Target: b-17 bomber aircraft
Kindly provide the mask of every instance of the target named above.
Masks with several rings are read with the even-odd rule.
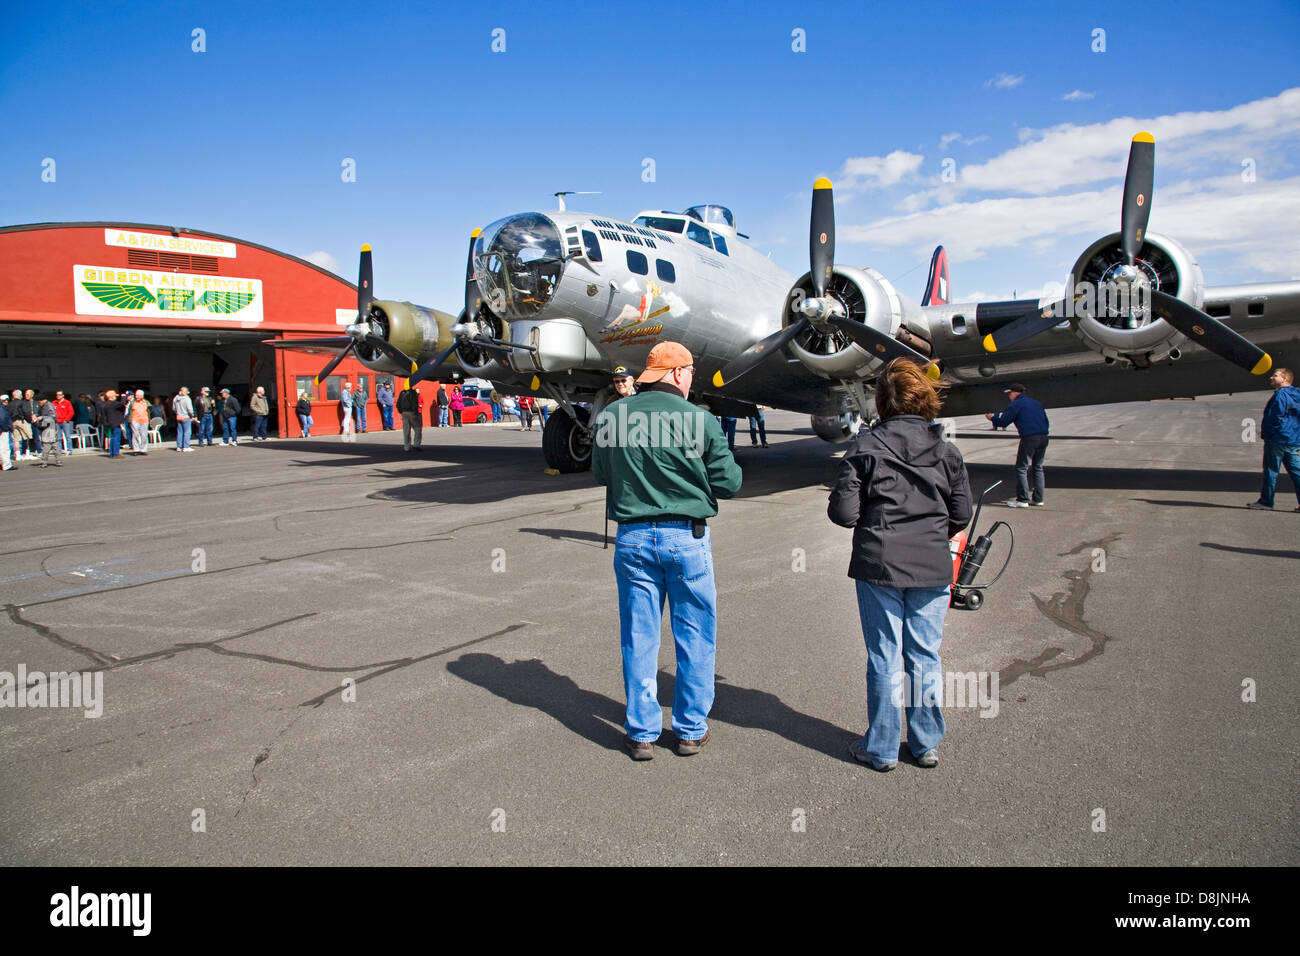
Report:
[[[827,442],[847,441],[874,412],[872,382],[886,361],[907,355],[950,386],[943,414],[968,415],[1001,409],[1005,384],[1021,381],[1050,408],[1263,389],[1273,359],[1261,345],[1281,354],[1300,335],[1300,281],[1207,287],[1193,255],[1175,240],[1148,231],[1154,173],[1154,139],[1142,132],[1132,140],[1118,232],[1098,238],[1077,258],[1063,299],[952,303],[946,253],[936,248],[922,301],[914,303],[874,268],[836,264],[832,183],[819,178],[812,199],[809,272],[796,278],[745,244],[727,207],[707,203],[676,212],[649,210],[626,222],[564,209],[516,214],[494,222],[470,239],[464,308],[458,317],[408,303],[372,299],[370,249],[362,248],[357,320],[342,337],[274,342],[278,347],[342,347],[321,378],[351,350],[374,371],[409,376],[412,383],[443,373],[453,360],[466,375],[492,380],[504,393],[549,395],[560,404],[542,435],[547,465],[566,473],[590,467],[593,417],[609,398],[610,371],[618,365],[639,370],[655,342],[682,342],[695,357],[694,399],[719,415],[747,416],[758,404],[810,414],[813,431]]]

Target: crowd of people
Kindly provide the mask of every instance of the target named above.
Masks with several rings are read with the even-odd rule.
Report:
[[[147,395],[143,389],[76,394],[17,389],[0,395],[0,470],[9,471],[20,461],[44,467],[61,467],[63,457],[77,448],[102,448],[114,460],[126,455],[148,455],[151,443],[162,445],[164,428],[174,440],[174,451],[191,452],[195,447],[212,446],[233,447],[239,444],[239,419],[244,416],[252,418],[245,441],[267,441],[272,406],[264,387],[258,386],[245,407],[229,388],[201,387],[196,395],[184,386],[173,396]],[[490,407],[493,423],[515,416],[521,430],[532,431],[535,416],[544,425],[555,403],[549,399],[503,396],[497,391],[467,395],[460,384],[440,384],[428,414],[431,427],[461,427],[468,398],[476,397]],[[383,430],[403,428],[405,449],[420,448],[419,432],[423,422],[424,401],[419,392],[411,389],[410,410],[402,410],[391,379],[378,383],[374,400],[379,408]],[[340,398],[342,437],[347,442],[368,430],[367,407],[370,401],[363,385],[344,380]],[[310,438],[314,422],[312,397],[301,391],[293,408],[302,437]],[[402,412],[401,425],[395,423],[395,412]]]

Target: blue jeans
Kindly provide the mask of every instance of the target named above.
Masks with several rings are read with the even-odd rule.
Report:
[[[679,739],[696,740],[707,732],[706,718],[714,701],[714,675],[716,636],[716,596],[709,532],[701,539],[694,539],[689,522],[620,524],[617,534],[614,557],[620,612],[623,672],[627,705],[625,731],[634,741],[655,741],[663,731],[663,713],[658,701],[657,672],[664,601],[668,601],[676,651],[677,668],[671,727]]]
[[[237,444],[237,436],[236,434],[237,420],[233,418],[223,418],[222,423],[222,440],[223,444]]]
[[[439,406],[438,412],[439,416],[438,425],[441,427],[448,427],[449,406]]]
[[[211,446],[213,437],[213,428],[214,424],[213,415],[209,413],[202,416],[200,420],[197,440],[199,444],[205,443]]]
[[[357,427],[358,432],[367,430],[366,404],[359,402],[354,405],[354,413],[356,417]]]
[[[944,681],[939,653],[943,625],[949,601],[949,588],[891,588],[856,581],[859,610],[868,655],[867,682],[869,728],[862,747],[876,764],[897,763],[901,739],[900,706],[906,709],[909,748],[916,757],[937,746],[946,729],[940,708]]]
[[[179,451],[190,447],[192,420],[188,419],[186,420],[177,422],[177,431],[176,446]]]
[[[108,440],[110,457],[120,457],[121,435],[121,429],[118,427],[110,427]]]
[[[59,439],[65,454],[70,454],[72,450],[72,437],[74,433],[74,426],[72,421],[57,423],[59,435]]]
[[[380,405],[383,428],[391,431],[394,427],[393,410],[393,406],[385,404]]]
[[[762,410],[758,410],[756,415],[748,417],[748,421],[751,437],[751,442],[757,444],[761,436],[762,445],[767,445],[764,414]]]
[[[254,415],[253,422],[253,438],[267,438],[267,415]]]
[[[502,419],[502,408],[500,402],[491,402],[492,412],[492,422],[500,422]]]
[[[1277,478],[1282,465],[1284,465],[1293,485],[1298,501],[1300,501],[1300,446],[1287,447],[1277,443],[1265,441],[1264,445],[1263,462],[1263,480],[1259,502],[1271,508],[1274,504],[1274,495]]]
[[[300,422],[300,426],[302,431],[302,437],[306,438],[310,437],[310,428],[313,421],[312,416],[299,413],[298,418]]]
[[[549,410],[546,405],[539,404],[538,409],[543,428],[546,426],[549,416]]]
[[[1031,493],[1028,479],[1031,468],[1034,482],[1032,500],[1038,502],[1044,501],[1045,483],[1043,464],[1049,440],[1048,434],[1020,436],[1016,462],[1017,484],[1017,500],[1027,502],[1031,500]]]
[[[729,417],[724,417],[719,420],[723,433],[727,439],[729,450],[734,451],[737,419]]]

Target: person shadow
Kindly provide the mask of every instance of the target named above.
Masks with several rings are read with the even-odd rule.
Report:
[[[605,695],[581,688],[572,678],[555,672],[538,659],[509,662],[488,653],[467,653],[445,665],[449,673],[477,685],[514,704],[539,710],[561,723],[566,729],[608,750],[621,750],[625,704]],[[802,713],[788,706],[774,693],[734,685],[720,675],[716,679],[716,696],[709,720],[764,731],[839,760],[848,760],[845,748],[854,733],[828,721]],[[658,673],[658,696],[662,707],[671,708],[675,685],[674,675],[662,670]],[[671,743],[671,729],[661,739]]]

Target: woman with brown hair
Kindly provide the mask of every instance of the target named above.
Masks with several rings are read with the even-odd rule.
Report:
[[[851,742],[851,755],[879,771],[892,770],[899,759],[902,729],[899,708],[906,708],[909,750],[920,767],[934,767],[945,727],[941,711],[943,680],[939,651],[952,577],[949,539],[971,520],[971,496],[964,461],[955,445],[944,440],[939,426],[932,424],[941,407],[941,393],[918,365],[907,359],[894,359],[883,368],[874,387],[879,422],[857,435],[842,460],[839,476],[829,500],[828,515],[835,524],[854,529],[852,556],[848,573],[856,581],[859,610],[868,654],[867,685],[869,728],[865,738]]]

